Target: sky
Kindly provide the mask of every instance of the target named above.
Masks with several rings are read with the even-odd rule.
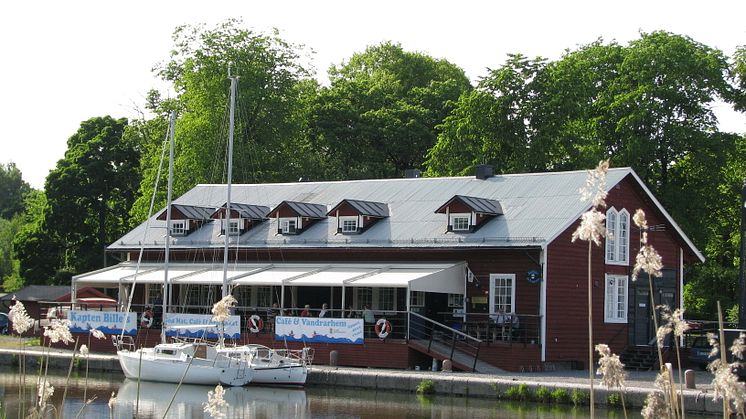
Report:
[[[0,1],[0,163],[14,162],[32,187],[42,189],[46,175],[65,154],[67,139],[76,132],[81,122],[95,116],[136,117],[148,90],[156,87],[168,95],[169,86],[158,80],[151,71],[155,64],[166,60],[172,47],[171,35],[176,25],[205,23],[212,26],[229,18],[241,18],[246,27],[264,33],[276,28],[284,40],[305,46],[322,84],[330,65],[339,64],[368,46],[387,41],[399,42],[405,50],[422,52],[449,61],[463,68],[473,82],[503,63],[508,52],[557,59],[565,51],[601,38],[625,44],[639,37],[640,32],[663,30],[684,35],[732,56],[737,46],[746,44],[746,1],[715,0],[707,2],[686,0],[566,1],[546,0],[501,1],[381,0],[370,2],[347,0],[286,1],[116,0],[63,0]],[[746,117],[721,103],[714,105],[722,131],[746,133]]]

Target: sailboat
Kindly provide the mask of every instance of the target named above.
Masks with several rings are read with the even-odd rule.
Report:
[[[275,349],[259,344],[245,344],[231,349],[236,353],[241,353],[249,362],[252,373],[251,385],[280,385],[301,386],[305,384],[314,354],[313,348],[307,347],[298,350],[284,349]]]
[[[206,326],[206,328],[218,328],[220,337],[217,345],[212,345],[202,340],[178,340],[167,343],[165,337],[165,324],[161,333],[161,343],[151,348],[135,348],[134,342],[130,336],[119,335],[114,339],[121,368],[127,378],[172,383],[241,386],[251,382],[253,373],[250,363],[251,352],[232,349],[224,346],[223,324]],[[170,300],[171,286],[168,273],[171,220],[171,197],[172,187],[175,113],[172,112],[169,126],[170,134],[169,171],[168,179],[165,252],[163,314],[167,313],[167,305]],[[233,134],[233,119],[235,104],[237,77],[231,77],[230,98],[230,113],[228,189],[228,222],[230,222],[230,209],[231,169]],[[224,266],[223,297],[228,296],[227,271],[228,236],[226,233]]]

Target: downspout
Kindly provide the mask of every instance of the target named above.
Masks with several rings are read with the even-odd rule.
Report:
[[[406,338],[408,342],[410,339],[411,318],[410,293],[410,287],[409,282],[407,282],[406,295],[406,300],[407,322],[407,334]]]
[[[342,291],[341,300],[341,313],[342,313],[341,317],[345,317],[346,304],[345,293],[345,287],[344,282],[342,282],[341,293]]]
[[[683,289],[684,283],[684,249],[680,247],[679,252],[679,288],[679,302],[678,306],[681,311],[684,307],[683,301],[684,303],[684,293]],[[683,347],[684,343],[684,336],[682,335],[679,343],[680,347]]]
[[[541,253],[540,258],[542,266],[542,278],[540,282],[540,295],[539,304],[540,326],[541,354],[541,362],[545,362],[546,360],[547,337],[546,328],[547,323],[546,318],[546,307],[547,285],[547,274],[548,268],[547,259],[548,247],[544,243],[541,248]]]

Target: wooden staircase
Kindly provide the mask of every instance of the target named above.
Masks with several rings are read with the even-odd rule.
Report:
[[[620,359],[627,370],[646,371],[654,370],[658,368],[658,358],[657,351],[655,346],[630,346],[620,355]]]

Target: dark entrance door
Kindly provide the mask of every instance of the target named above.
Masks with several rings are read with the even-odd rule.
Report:
[[[655,335],[654,324],[652,318],[649,279],[647,275],[643,273],[636,282],[631,282],[630,291],[629,322],[630,342],[635,345],[649,345],[654,343]],[[662,305],[667,305],[673,309],[677,308],[676,277],[675,270],[671,269],[663,269],[663,278],[653,278],[653,293],[655,302],[654,306]],[[659,326],[660,324],[660,315],[658,315]]]
[[[446,318],[443,313],[448,312],[448,295],[441,293],[426,293],[426,312],[425,316],[431,319],[442,323],[447,324]],[[448,315],[448,319],[452,318]]]

